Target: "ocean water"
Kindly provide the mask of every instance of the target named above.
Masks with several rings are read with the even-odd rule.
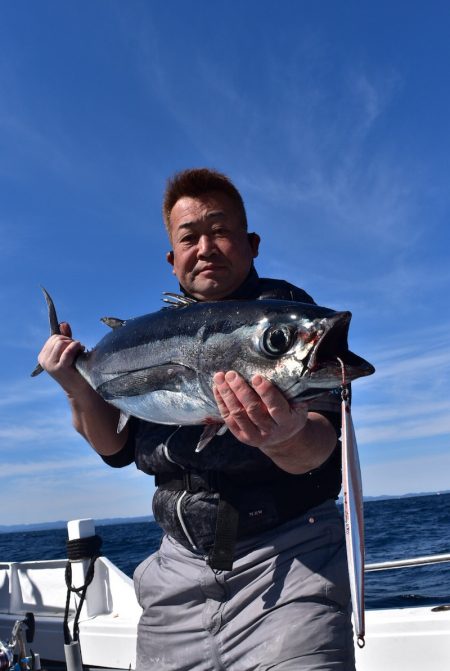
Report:
[[[371,501],[365,502],[366,554],[366,563],[377,562],[437,554],[450,553],[450,493],[445,494]],[[450,564],[439,564],[421,567],[366,573],[366,608],[400,607],[450,603]],[[106,556],[131,578],[135,567],[158,547],[162,532],[154,522],[129,522],[124,524],[98,525],[97,532],[103,539],[102,555]],[[0,534],[0,561],[18,561],[66,558],[66,529],[53,529],[48,531],[31,531]]]

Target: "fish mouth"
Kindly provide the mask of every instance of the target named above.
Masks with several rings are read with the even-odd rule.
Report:
[[[337,385],[342,382],[344,367],[346,380],[350,381],[374,373],[375,369],[369,362],[355,354],[348,349],[348,335],[350,323],[352,316],[351,312],[346,311],[337,313],[327,318],[324,324],[324,331],[312,351],[307,364],[310,378],[332,377],[336,376]]]

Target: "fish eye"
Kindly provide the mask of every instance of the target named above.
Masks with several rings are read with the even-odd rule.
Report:
[[[262,348],[265,353],[270,356],[280,356],[286,353],[293,345],[295,338],[295,331],[287,326],[274,326],[267,329],[263,334],[261,342]]]

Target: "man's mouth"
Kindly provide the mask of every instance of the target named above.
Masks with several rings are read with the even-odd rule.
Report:
[[[195,274],[198,275],[203,273],[212,272],[216,272],[224,269],[224,266],[216,265],[208,265],[196,270]]]

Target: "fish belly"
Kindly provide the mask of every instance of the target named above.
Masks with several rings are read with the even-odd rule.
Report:
[[[110,401],[111,404],[128,414],[150,422],[174,425],[191,425],[202,424],[209,421],[221,420],[218,408],[200,398],[165,390],[131,397],[120,397]]]

